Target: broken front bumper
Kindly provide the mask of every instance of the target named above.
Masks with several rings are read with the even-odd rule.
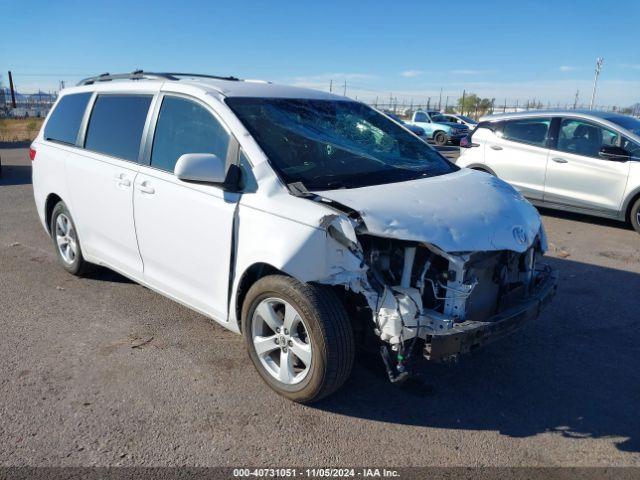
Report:
[[[496,315],[486,322],[476,321],[467,321],[456,324],[449,330],[440,334],[432,335],[425,345],[424,355],[427,360],[436,362],[454,359],[460,354],[467,353],[510,334],[522,327],[528,321],[537,318],[542,308],[549,302],[556,292],[557,284],[557,272],[549,269],[543,272],[544,277],[527,298],[515,305]]]

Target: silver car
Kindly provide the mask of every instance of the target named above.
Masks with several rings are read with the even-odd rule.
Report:
[[[483,117],[469,142],[464,142],[457,165],[491,173],[509,182],[534,204],[540,206],[627,221],[640,233],[640,120],[633,117],[607,112],[571,110],[520,112]]]

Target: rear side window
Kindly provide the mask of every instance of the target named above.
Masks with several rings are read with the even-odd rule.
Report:
[[[46,140],[51,140],[71,145],[75,145],[78,133],[86,108],[88,102],[91,97],[92,93],[88,92],[86,93],[72,94],[66,95],[61,98],[46,124],[44,132],[44,136]]]
[[[425,112],[418,112],[415,114],[414,121],[417,122],[422,122],[424,123],[429,122],[429,119]]]
[[[620,137],[618,133],[597,125],[577,119],[563,118],[560,126],[557,149],[564,152],[587,156],[596,158],[600,158],[599,153],[600,149],[604,146],[618,146]]]
[[[137,161],[144,127],[152,96],[148,95],[110,95],[99,95],[96,100],[90,118],[85,141],[85,148],[97,152],[131,161]]]
[[[551,118],[529,118],[525,119],[509,120],[504,122],[502,137],[505,139],[542,147],[546,146],[547,135],[551,122]]]
[[[221,125],[206,108],[190,100],[178,97],[166,96],[163,100],[156,126],[151,157],[151,166],[166,171],[173,172],[176,163],[181,155],[189,153],[212,153],[225,162],[229,143],[229,135]]]

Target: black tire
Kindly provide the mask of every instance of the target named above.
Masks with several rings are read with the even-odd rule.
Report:
[[[433,138],[436,145],[441,146],[445,145],[448,141],[448,137],[447,136],[444,132],[440,131],[438,133],[437,131]]]
[[[282,396],[299,403],[313,403],[335,392],[348,378],[352,370],[355,349],[353,331],[344,307],[335,293],[328,287],[304,283],[283,275],[270,275],[258,280],[248,291],[242,307],[242,327],[249,355],[259,374],[270,387]],[[281,382],[268,372],[260,360],[254,346],[252,335],[255,310],[261,302],[268,298],[283,299],[296,309],[305,325],[313,354],[307,374],[301,382],[293,385]]]
[[[636,231],[636,232],[640,233],[640,198],[637,198],[630,210],[630,216],[629,221],[630,219],[631,224]]]
[[[82,276],[87,273],[92,269],[92,265],[85,260],[82,254],[82,250],[76,227],[72,217],[64,202],[60,201],[55,206],[52,212],[50,223],[50,228],[51,236],[57,256],[59,262],[65,270],[74,275],[78,276]],[[56,238],[57,227],[56,226],[58,219],[62,214],[67,218],[71,225],[76,244],[76,252],[72,261],[70,262],[65,259],[58,245]]]

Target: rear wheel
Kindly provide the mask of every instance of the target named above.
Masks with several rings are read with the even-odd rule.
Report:
[[[80,243],[75,225],[71,216],[64,202],[58,202],[52,211],[50,227],[51,236],[57,253],[58,260],[65,270],[74,275],[81,276],[89,270],[91,265],[84,260]]]
[[[343,306],[333,291],[327,287],[306,284],[282,275],[272,275],[260,279],[248,290],[242,311],[242,326],[249,355],[260,375],[267,384],[278,393],[296,402],[309,403],[319,400],[337,390],[346,380],[351,372],[354,355],[353,331]]]
[[[437,132],[434,136],[434,143],[439,146],[443,146],[447,143],[448,139],[447,135],[443,132]]]
[[[630,220],[631,224],[636,231],[636,232],[640,233],[640,198],[638,198],[633,205],[630,211]]]

